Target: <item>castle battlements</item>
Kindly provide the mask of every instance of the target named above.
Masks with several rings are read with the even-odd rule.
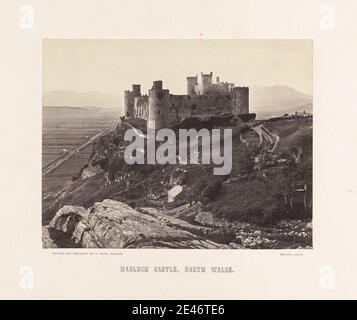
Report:
[[[169,89],[163,89],[163,82],[160,80],[154,81],[152,86],[147,95],[141,95],[141,88],[140,84],[132,84],[132,90],[124,91],[124,112],[126,117],[131,117],[142,118],[148,121],[150,125],[158,129],[165,127],[172,122],[178,121],[191,116],[207,114],[225,114],[229,113],[238,114],[245,114],[249,113],[249,87],[235,87],[234,83],[225,82],[221,82],[219,77],[216,77],[215,83],[213,83],[213,71],[208,74],[200,73],[200,80],[198,75],[186,77],[187,85],[187,95],[178,95],[170,94]]]

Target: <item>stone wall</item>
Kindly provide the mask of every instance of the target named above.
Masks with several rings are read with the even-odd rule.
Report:
[[[192,116],[203,115],[214,115],[230,113],[232,108],[232,101],[230,95],[198,96],[191,97],[186,95],[174,95],[170,94],[167,96],[167,90],[154,90],[152,93],[152,97],[151,101],[147,96],[135,97],[134,107],[135,111],[134,113],[137,118],[149,119],[150,107],[151,109],[151,120],[155,120],[159,126],[166,121],[161,118],[167,116],[167,123],[178,121]],[[157,92],[162,92],[165,96],[161,102],[156,98]],[[162,106],[163,110],[159,110],[159,106]]]
[[[231,110],[231,98],[229,94],[224,95],[216,95],[208,96],[210,95],[198,96],[174,95],[170,95],[169,122],[178,121],[188,117],[199,115],[207,115],[229,113]]]

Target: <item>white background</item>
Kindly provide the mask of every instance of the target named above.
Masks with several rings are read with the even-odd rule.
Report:
[[[1,0],[0,36],[1,41],[0,60],[1,109],[0,140],[1,155],[0,160],[0,298],[149,298],[153,299],[174,298],[226,299],[257,298],[357,298],[357,271],[357,217],[356,174],[357,170],[356,121],[357,1],[278,0],[262,1],[213,1],[209,0],[151,1],[28,1]],[[42,38],[289,38],[307,38],[314,40],[314,249],[289,251],[273,250],[122,250],[123,256],[103,257],[54,256],[51,250],[43,250],[41,246],[41,125],[42,93]],[[235,274],[123,274],[119,272],[120,265],[154,265],[234,266]],[[32,28],[21,20],[20,5],[32,5],[34,18]],[[304,254],[301,256],[281,256],[282,252]]]

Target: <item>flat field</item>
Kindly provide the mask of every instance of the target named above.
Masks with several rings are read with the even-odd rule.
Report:
[[[85,144],[91,138],[105,129],[115,125],[115,121],[119,116],[119,110],[95,108],[49,107],[43,107],[42,149],[42,168],[45,169],[58,159],[65,156]],[[43,196],[60,191],[72,182],[72,177],[78,175],[79,171],[87,162],[92,149],[92,143],[75,153],[70,158],[42,177],[42,188]]]

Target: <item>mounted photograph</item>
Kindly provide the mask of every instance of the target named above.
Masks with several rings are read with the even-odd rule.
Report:
[[[313,41],[306,39],[149,40],[45,39],[43,43],[42,156],[42,245],[44,249],[67,248],[124,249],[312,249],[313,211],[312,195],[313,95]]]

